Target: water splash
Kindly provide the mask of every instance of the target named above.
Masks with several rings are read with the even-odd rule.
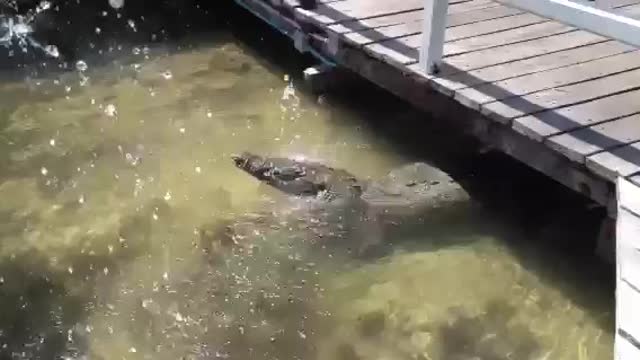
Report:
[[[57,59],[60,55],[57,46],[49,44],[42,44],[33,37],[35,30],[32,25],[35,20],[37,15],[51,8],[51,3],[47,1],[42,1],[36,8],[25,15],[16,15],[14,16],[0,15],[0,45],[8,49],[16,46],[24,53],[28,53],[30,48],[42,51],[47,55]],[[10,50],[10,56],[13,54]]]

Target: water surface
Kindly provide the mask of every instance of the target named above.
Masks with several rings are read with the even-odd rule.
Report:
[[[284,195],[262,186],[232,166],[229,155],[246,150],[273,155],[304,156],[347,169],[361,177],[377,177],[414,159],[370,125],[375,122],[399,122],[416,114],[399,104],[385,106],[383,97],[355,105],[303,92],[287,71],[261,58],[240,42],[222,35],[188,50],[168,45],[124,46],[108,65],[95,65],[89,57],[77,71],[4,81],[0,87],[0,238],[0,342],[2,358],[13,359],[262,359],[389,359],[460,360],[609,359],[612,352],[612,297],[583,275],[587,266],[575,269],[561,258],[530,243],[510,219],[467,204],[452,205],[454,211],[435,214],[420,228],[394,241],[393,251],[382,258],[360,259],[342,247],[324,246],[309,230],[295,227],[297,214],[286,215],[292,205]],[[223,228],[242,219],[247,234],[238,245],[224,246]],[[425,149],[437,142],[445,155],[459,150],[459,144],[424,133]],[[246,216],[266,209],[277,212],[266,224]],[[203,242],[202,228],[212,231]]]

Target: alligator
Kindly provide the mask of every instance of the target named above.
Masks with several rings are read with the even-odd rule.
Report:
[[[261,181],[285,193],[301,197],[309,196],[318,197],[330,202],[339,198],[352,199],[361,196],[366,183],[358,180],[354,175],[345,170],[333,168],[317,162],[277,157],[263,157],[247,152],[237,155],[231,155],[236,166]]]
[[[375,181],[367,180],[360,180],[354,175],[343,169],[337,169],[318,162],[278,157],[264,157],[248,152],[232,156],[235,165],[260,181],[287,194],[302,197],[314,197],[330,202],[338,198],[364,201],[367,206],[379,209],[383,209],[385,213],[400,213],[404,214],[418,211],[425,206],[433,206],[445,200],[457,199],[461,197],[466,199],[466,195],[460,186],[450,176],[438,169],[423,162],[415,162],[393,169],[384,177]]]
[[[422,223],[428,210],[441,207],[446,204],[465,202],[469,199],[466,191],[447,174],[431,165],[421,162],[410,163],[392,170],[385,176],[376,180],[361,180],[346,170],[334,168],[318,162],[302,159],[292,159],[284,157],[264,157],[248,152],[232,156],[235,165],[256,179],[286,194],[301,198],[308,198],[318,200],[307,210],[325,210],[320,223],[342,229],[355,230],[361,239],[357,252],[362,253],[373,246],[385,244],[386,233],[390,225]],[[323,233],[343,233],[340,231],[327,231],[325,226]],[[337,218],[338,224],[332,225]],[[335,213],[340,214],[331,217]]]

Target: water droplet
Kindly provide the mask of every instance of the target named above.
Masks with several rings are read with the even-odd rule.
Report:
[[[201,169],[198,165],[195,169],[195,172],[199,174],[200,172],[201,174]]]
[[[84,204],[85,202],[85,200],[84,195],[81,195],[79,199],[78,198],[78,202],[81,204]]]
[[[108,250],[109,254],[112,254],[114,250],[114,249],[113,245],[108,245]]]
[[[73,267],[69,266],[67,270],[68,270],[69,274],[73,274]]]
[[[2,283],[3,285],[5,281],[4,277],[0,276],[0,286]]]
[[[45,52],[49,55],[55,58],[58,58],[60,55],[58,48],[54,45],[48,45],[44,47]]]
[[[119,9],[123,7],[124,5],[124,0],[109,0],[109,5],[113,8],[115,9]]]
[[[51,147],[52,146],[55,146],[56,142],[55,139],[50,139],[49,143]]]
[[[163,278],[166,282],[167,281],[169,280],[169,276],[168,272],[164,272],[163,274]]]
[[[112,117],[117,115],[117,110],[116,106],[112,104],[108,104],[105,109],[104,111],[106,115]]]
[[[212,118],[212,112],[207,112],[207,116],[208,118]]]
[[[130,28],[135,32],[137,31],[136,25],[134,21],[135,20],[129,19],[127,22]]]
[[[149,305],[154,301],[151,299],[143,299],[142,302],[142,307],[146,309],[150,306]]]
[[[298,331],[298,335],[301,337],[299,338],[306,339],[307,336],[306,335],[303,331]]]
[[[92,105],[95,105],[96,101],[93,97],[90,102],[91,102]]]
[[[158,215],[155,213],[153,213],[152,216],[154,220],[158,220]]]
[[[283,80],[287,82],[291,79],[290,78],[288,74],[285,74],[283,78],[285,79]]]
[[[172,196],[170,192],[171,191],[167,191],[165,195],[164,196],[165,201],[167,201],[171,200]]]
[[[98,34],[102,33],[101,32],[101,28],[100,27],[96,27],[95,29],[95,33]]]
[[[48,174],[48,169],[44,167],[42,167],[41,169],[41,173],[44,177],[45,176]]]
[[[78,60],[76,64],[76,69],[81,72],[83,72],[87,70],[88,68],[88,66],[85,61],[81,60]]]
[[[90,325],[86,325],[85,330],[87,333],[91,333],[93,329]]]
[[[129,350],[130,353],[136,353],[137,351],[135,347],[131,347]]]
[[[132,52],[135,55],[139,55],[141,53],[141,49],[137,47],[133,47]]]
[[[176,321],[181,322],[185,319],[183,317],[178,311],[177,313],[176,311],[175,316]]]
[[[166,71],[161,75],[166,79],[167,80],[168,80],[172,78],[172,72],[168,70]]]
[[[71,87],[69,86],[65,86],[65,92],[69,93],[71,91]]]
[[[187,130],[183,127],[179,129],[180,133],[184,134],[186,131]]]
[[[106,266],[103,270],[103,272],[105,276],[109,274],[109,270]]]
[[[37,7],[36,8],[36,13],[39,13],[46,10],[50,9],[52,5],[51,2],[47,1],[41,1]]]

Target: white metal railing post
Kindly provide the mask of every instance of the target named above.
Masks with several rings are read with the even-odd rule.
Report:
[[[421,67],[425,73],[430,74],[437,72],[442,58],[447,16],[448,0],[424,0],[423,40],[420,52],[420,63]]]

